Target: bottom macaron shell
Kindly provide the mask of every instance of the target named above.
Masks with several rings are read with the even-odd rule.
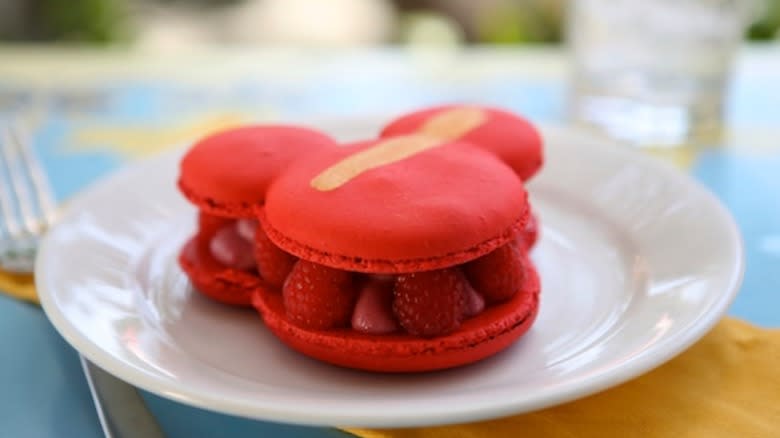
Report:
[[[461,366],[481,360],[497,353],[508,347],[530,328],[538,314],[540,284],[538,275],[531,263],[526,261],[526,282],[510,301],[489,308],[475,317],[464,321],[460,329],[448,335],[429,339],[400,334],[378,335],[368,335],[345,329],[321,331],[303,329],[288,322],[280,293],[259,288],[253,298],[253,304],[261,314],[267,327],[288,346],[306,355],[335,365],[362,370],[385,372],[424,372]]]
[[[208,239],[200,235],[191,239],[182,249],[179,258],[179,263],[197,290],[208,297],[226,304],[244,306],[251,306],[253,291],[260,286],[261,282],[259,277],[248,272],[224,267],[212,256],[208,246]]]

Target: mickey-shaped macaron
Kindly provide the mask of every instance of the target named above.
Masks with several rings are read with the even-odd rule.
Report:
[[[486,357],[507,347],[530,327],[538,310],[539,280],[527,253],[534,227],[523,181],[531,177],[542,165],[541,138],[526,120],[502,110],[467,106],[432,108],[409,114],[389,124],[377,139],[341,146],[322,134],[301,128],[272,126],[241,128],[212,136],[195,145],[183,159],[179,184],[184,194],[202,210],[198,234],[184,248],[179,260],[198,290],[227,303],[246,304],[247,294],[271,331],[292,348],[324,361],[348,367],[380,371],[423,371],[463,365]]]

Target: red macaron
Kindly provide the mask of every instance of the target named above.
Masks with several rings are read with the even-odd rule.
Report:
[[[253,234],[256,285],[249,285],[252,301],[268,327],[282,342],[311,357],[341,366],[375,371],[410,372],[448,368],[478,361],[509,346],[529,329],[538,313],[540,281],[527,253],[536,228],[523,182],[537,171],[543,162],[540,136],[526,120],[501,110],[458,106],[436,108],[409,114],[389,124],[376,139],[339,147],[333,142],[296,139],[285,144],[289,151],[231,162],[228,167],[245,166],[244,170],[226,176],[210,168],[202,157],[191,158],[197,146],[183,160],[180,186],[185,195],[213,215],[226,206],[260,222]],[[206,278],[195,275],[185,262],[197,259],[206,272],[213,272],[205,260],[216,255],[197,242],[213,242],[224,223],[211,235],[203,225],[199,234],[182,252],[182,264],[196,287],[212,287]],[[193,162],[210,174],[200,182]],[[267,134],[258,126],[252,136],[262,137]],[[201,148],[212,155],[222,147]],[[191,173],[185,181],[185,166]],[[245,175],[238,183],[235,174]]]
[[[268,183],[294,160],[309,151],[337,145],[330,138],[322,134],[302,127],[280,126],[250,126],[233,129],[211,135],[198,142],[186,153],[181,162],[178,184],[181,191],[199,210],[198,230],[182,251],[179,258],[180,265],[200,292],[218,301],[231,305],[250,306],[253,291],[262,283],[256,268],[252,250],[254,246],[255,207],[263,201]]]

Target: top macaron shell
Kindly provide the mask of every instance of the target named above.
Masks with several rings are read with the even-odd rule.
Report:
[[[309,129],[280,125],[265,125],[236,128],[209,136],[195,144],[182,159],[180,169],[179,187],[188,199],[205,212],[219,216],[238,217],[252,217],[256,206],[263,203],[269,184],[294,161],[314,151],[337,147],[337,143],[326,135]]]
[[[513,169],[525,181],[529,180],[542,166],[543,161],[542,138],[533,125],[523,118],[508,112],[497,109],[480,107],[479,110],[487,114],[485,122],[473,128],[460,137],[460,140],[473,143],[492,152]],[[391,137],[416,132],[427,122],[436,116],[460,108],[471,108],[460,106],[442,106],[422,110],[401,116],[386,126],[381,133],[381,137]]]
[[[263,227],[270,238],[284,250],[304,259],[337,268],[374,273],[399,273],[441,268],[458,264],[474,259],[509,241],[518,227],[523,227],[528,214],[527,196],[521,180],[511,168],[495,155],[481,147],[463,142],[447,142],[400,160],[364,171],[335,189],[319,190],[313,186],[314,179],[326,169],[343,159],[370,148],[382,140],[375,140],[337,149],[324,149],[292,164],[270,187],[261,214]]]

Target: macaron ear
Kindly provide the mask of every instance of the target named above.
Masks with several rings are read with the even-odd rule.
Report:
[[[437,135],[442,132],[447,133],[448,139],[465,141],[492,152],[513,169],[522,180],[528,180],[541,168],[543,161],[541,136],[531,123],[525,119],[506,111],[486,107],[453,105],[430,108],[404,115],[388,124],[381,132],[381,138],[422,132]]]
[[[218,216],[241,217],[251,217],[256,206],[264,203],[267,189],[273,180],[295,160],[317,150],[338,147],[337,143],[329,137],[316,131],[298,127],[279,125],[255,125],[228,130],[211,135],[197,142],[184,156],[180,165],[179,187],[186,197],[204,211]]]

